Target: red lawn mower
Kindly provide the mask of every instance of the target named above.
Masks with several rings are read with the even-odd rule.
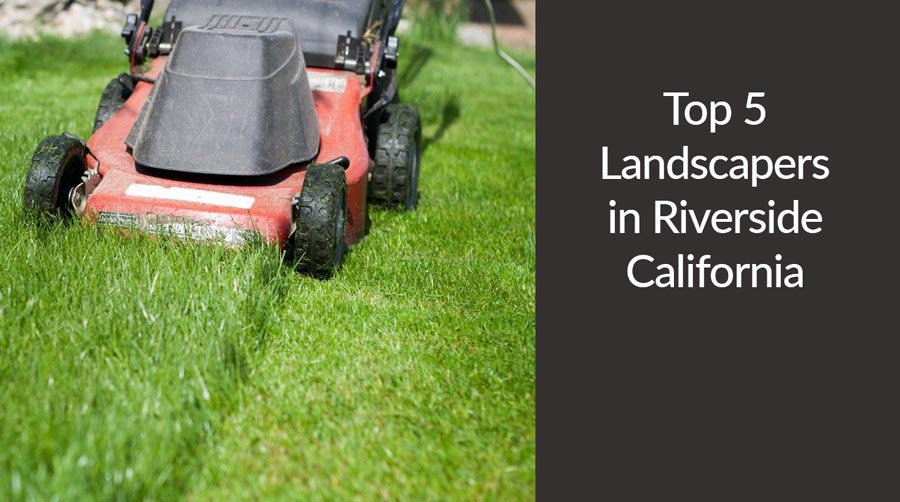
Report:
[[[232,247],[260,238],[282,248],[303,273],[328,276],[341,264],[347,247],[360,241],[368,230],[367,204],[372,203],[411,210],[417,205],[421,147],[421,127],[417,107],[399,103],[397,74],[398,40],[394,35],[403,7],[403,0],[351,0],[339,2],[312,0],[173,0],[165,13],[163,24],[155,29],[148,26],[153,0],[143,0],[140,14],[128,15],[123,32],[132,69],[109,82],[100,99],[92,137],[86,142],[68,133],[44,139],[36,149],[24,184],[25,209],[65,218],[74,216],[101,224],[201,240],[219,240]]]

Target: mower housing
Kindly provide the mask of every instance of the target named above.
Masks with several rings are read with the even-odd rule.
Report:
[[[315,107],[306,72],[306,65],[292,23],[288,19],[243,16],[212,16],[204,25],[184,29],[125,143],[133,149],[134,160],[142,166],[179,172],[218,175],[253,176],[269,174],[291,165],[310,161],[319,151],[319,130]]]
[[[130,15],[123,30],[131,71],[111,80],[102,94],[94,122],[94,133],[86,142],[68,133],[45,138],[37,147],[26,177],[23,201],[26,210],[82,219],[131,231],[223,242],[235,248],[258,239],[280,247],[301,272],[327,277],[341,265],[346,248],[359,242],[368,233],[368,204],[413,210],[417,206],[422,124],[416,106],[399,102],[397,71],[398,40],[394,35],[403,7],[403,0],[252,0],[172,0],[159,27],[148,26],[154,1],[142,0],[140,16]]]

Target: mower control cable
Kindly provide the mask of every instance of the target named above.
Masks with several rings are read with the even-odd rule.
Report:
[[[497,54],[520,74],[533,89],[536,89],[536,84],[533,78],[517,61],[504,51],[500,47],[497,40],[496,31],[496,21],[493,6],[491,0],[483,0],[487,9],[490,21],[493,45]]]
[[[141,9],[138,21],[138,26],[131,41],[129,49],[130,53],[131,73],[137,77],[140,72],[138,66],[141,62],[137,60],[136,55],[141,44],[144,44],[144,33],[147,28],[154,5],[154,0],[141,0],[140,5]],[[143,53],[141,57],[143,58]]]
[[[141,21],[133,39],[132,46],[130,49],[130,57],[131,73],[134,75],[138,74],[137,68],[136,53],[138,52],[138,48],[141,43],[147,24],[145,21]]]

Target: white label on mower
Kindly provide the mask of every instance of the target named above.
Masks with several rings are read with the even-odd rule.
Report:
[[[256,200],[252,197],[201,190],[172,187],[165,187],[153,185],[137,184],[131,184],[126,191],[126,196],[158,199],[173,200],[244,209],[250,209]]]
[[[245,229],[214,225],[203,221],[196,221],[165,215],[152,214],[138,215],[125,213],[103,212],[98,213],[97,223],[129,229],[142,229],[151,234],[161,235],[194,240],[215,240],[229,246],[242,246],[252,241],[262,240],[262,236],[257,232]]]
[[[311,89],[317,91],[337,93],[343,93],[346,87],[347,81],[345,76],[323,73],[309,72],[308,77]]]

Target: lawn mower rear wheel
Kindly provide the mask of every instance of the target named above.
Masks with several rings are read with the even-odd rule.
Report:
[[[94,133],[111,117],[120,109],[121,109],[134,90],[134,84],[131,76],[123,73],[118,77],[111,80],[107,85],[102,94],[98,106],[94,124]]]
[[[293,209],[295,229],[292,239],[293,251],[299,271],[318,277],[329,277],[341,264],[345,251],[345,230],[347,210],[347,187],[346,176],[342,166],[334,164],[311,164],[307,170],[301,191]]]
[[[71,214],[70,193],[81,181],[86,169],[87,146],[80,138],[67,134],[47,137],[40,143],[34,152],[29,170],[25,180],[23,201],[25,209],[57,216],[67,217]]]
[[[391,207],[401,207],[406,210],[414,210],[417,204],[421,149],[421,124],[418,109],[412,105],[396,103],[385,106],[378,131],[372,176],[368,188],[369,199],[372,203]]]

